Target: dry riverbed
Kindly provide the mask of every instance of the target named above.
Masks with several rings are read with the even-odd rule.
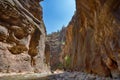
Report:
[[[88,74],[81,72],[54,72],[53,74],[49,73],[41,73],[43,74],[39,73],[35,73],[23,74],[1,74],[0,76],[0,80],[115,80],[120,80],[120,78],[116,78],[116,79],[115,78],[113,79],[109,77],[105,78],[106,77],[100,77],[92,74]]]

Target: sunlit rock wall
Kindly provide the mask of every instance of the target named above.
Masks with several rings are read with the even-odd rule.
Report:
[[[42,9],[39,3],[42,0],[0,0],[0,72],[22,72],[44,72],[48,71],[48,68],[46,64],[45,63],[46,59],[45,61],[45,35],[46,37],[45,27],[42,18]]]
[[[85,72],[97,74],[103,76],[109,76],[118,77],[120,74],[120,1],[118,0],[76,0],[76,13],[73,21],[73,18],[72,20],[73,24],[69,24],[66,34],[66,44],[64,50],[63,61],[66,68],[70,70],[84,71]]]

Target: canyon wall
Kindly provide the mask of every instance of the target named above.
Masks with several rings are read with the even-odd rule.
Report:
[[[49,54],[50,52],[50,62],[51,70],[55,70],[59,68],[62,68],[61,61],[60,60],[62,49],[64,45],[65,40],[66,28],[67,27],[62,27],[62,29],[60,31],[54,32],[50,34],[47,35],[47,43],[49,44],[50,48],[48,51],[50,50]]]
[[[42,8],[39,3],[39,2],[43,0],[0,0],[0,72],[8,73],[9,72],[14,72],[18,73],[25,72],[44,72],[48,71],[48,68],[46,63],[45,50],[45,39],[46,33],[44,24],[42,18]]]
[[[66,32],[66,40],[64,49],[64,53],[62,57],[65,68],[69,70],[78,71],[83,71],[85,72],[97,74],[101,76],[106,76],[119,77],[120,75],[120,32],[120,1],[118,0],[76,0],[76,12],[72,20],[68,26]]]

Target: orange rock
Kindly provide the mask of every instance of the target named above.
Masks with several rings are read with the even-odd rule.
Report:
[[[28,72],[26,73],[33,72],[44,72],[49,71],[49,69],[46,63],[44,62],[45,58],[45,53],[44,55],[45,49],[45,45],[46,35],[45,28],[44,24],[42,20],[42,8],[38,2],[42,0],[0,0],[0,39],[0,72],[8,73],[8,72],[12,73],[13,72],[19,73]]]
[[[120,57],[119,57],[120,39],[119,34],[120,36],[120,28],[119,30],[120,24],[120,14],[119,16],[120,10],[120,1],[116,0],[76,0],[76,13],[73,17],[73,18],[67,28],[66,35],[66,43],[65,47],[63,51],[63,57],[64,59],[65,55],[69,55],[71,58],[71,64],[65,68],[69,68],[69,70],[72,70],[83,71],[91,73],[98,74],[102,76],[108,76],[112,75],[114,77],[115,75],[118,76],[120,75]]]

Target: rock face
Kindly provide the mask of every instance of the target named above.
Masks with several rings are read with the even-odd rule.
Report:
[[[76,13],[71,22],[67,28],[66,35],[66,44],[64,50],[64,54],[63,58],[64,60],[64,64],[67,65],[69,65],[65,67],[70,69],[69,70],[85,71],[85,72],[97,74],[103,76],[107,76],[118,77],[120,74],[120,27],[120,1],[118,0],[76,0]],[[65,59],[66,55],[68,57]],[[68,63],[65,62],[67,61]],[[69,63],[70,61],[70,65]]]
[[[48,68],[44,62],[45,60],[45,53],[44,55],[45,49],[45,37],[46,35],[45,28],[44,24],[42,20],[42,9],[39,3],[42,0],[0,0],[0,72],[37,72],[41,72],[48,71]]]
[[[51,69],[54,70],[58,68],[61,68],[62,66],[60,63],[60,59],[63,46],[64,46],[65,38],[66,31],[66,27],[62,27],[62,29],[60,31],[51,33],[52,34],[48,34],[47,39],[47,43],[49,44],[50,48],[50,53],[51,57],[50,55],[50,61]]]

